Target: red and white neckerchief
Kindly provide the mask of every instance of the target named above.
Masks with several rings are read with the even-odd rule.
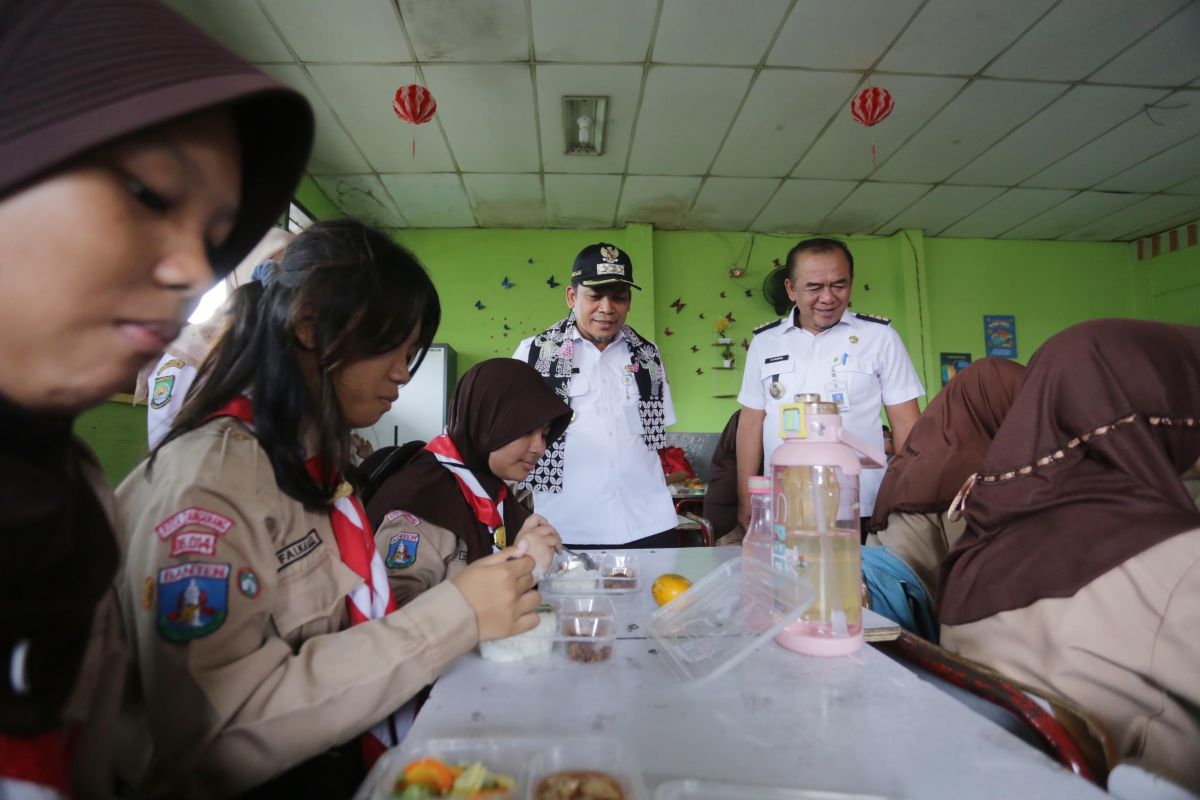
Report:
[[[446,434],[442,434],[429,441],[424,449],[432,453],[440,464],[454,476],[464,497],[472,509],[477,520],[488,528],[489,535],[492,539],[495,551],[507,547],[505,527],[503,521],[503,504],[507,494],[507,486],[501,484],[498,500],[493,501],[468,467],[464,464],[456,446],[451,438]]]
[[[64,800],[71,797],[69,773],[70,748],[68,741],[69,737],[57,730],[26,737],[0,733],[0,797],[16,800]]]
[[[354,625],[380,618],[398,609],[391,592],[384,563],[375,546],[372,530],[361,502],[348,483],[342,481],[339,486],[329,512],[331,526],[342,562],[363,580],[346,596],[350,623]],[[394,713],[364,733],[362,744],[364,760],[369,768],[387,749],[398,745],[413,723],[417,709],[415,701],[411,700]],[[239,395],[209,417],[233,416],[253,429],[252,401],[244,395]],[[304,464],[311,477],[320,485],[326,484],[319,458],[311,458]]]

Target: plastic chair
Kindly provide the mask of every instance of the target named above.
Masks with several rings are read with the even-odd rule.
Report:
[[[1109,773],[1119,760],[1110,734],[1104,726],[1080,706],[1069,700],[1011,679],[983,665],[948,651],[906,631],[892,641],[872,643],[893,656],[1005,709],[1015,716],[1034,734],[1051,756],[1078,775],[1104,788]]]

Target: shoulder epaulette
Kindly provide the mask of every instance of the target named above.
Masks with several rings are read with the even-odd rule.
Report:
[[[782,324],[783,320],[781,319],[776,319],[763,324],[753,329],[753,334],[757,335],[758,334],[771,329]]]
[[[857,318],[867,321],[885,325],[890,325],[891,319],[885,316],[868,314],[860,312],[854,312]]]

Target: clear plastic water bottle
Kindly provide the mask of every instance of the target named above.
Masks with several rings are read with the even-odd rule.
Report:
[[[748,484],[752,509],[751,518],[743,542],[743,557],[748,560],[752,559],[769,566],[772,562],[772,553],[775,535],[772,523],[771,507],[772,503],[771,493],[772,487],[771,478],[763,476],[753,476],[748,479]]]

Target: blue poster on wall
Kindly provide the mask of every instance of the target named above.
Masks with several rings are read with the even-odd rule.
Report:
[[[985,344],[987,356],[1015,359],[1017,355],[1017,342],[1015,326],[1015,315],[984,315]]]

